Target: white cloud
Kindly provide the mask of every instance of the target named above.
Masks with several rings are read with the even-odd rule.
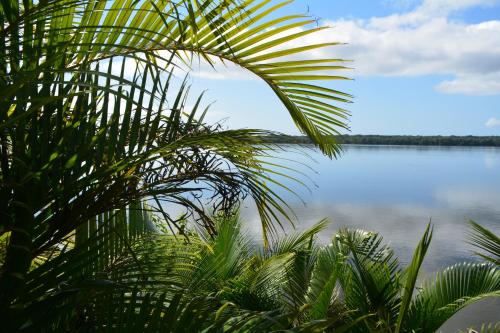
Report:
[[[254,79],[254,76],[249,72],[241,68],[230,66],[233,68],[224,67],[224,65],[220,65],[215,68],[210,68],[202,70],[195,70],[191,73],[194,77],[198,77],[203,79],[220,80],[249,80]]]
[[[459,75],[455,78],[451,80],[447,80],[442,82],[436,86],[437,90],[444,93],[451,94],[478,95],[495,95],[500,94],[500,71],[491,75],[487,74],[481,75]]]
[[[211,61],[213,62],[211,66],[207,61],[201,60],[192,64],[191,63],[191,68],[190,75],[200,78],[204,79],[217,80],[251,80],[256,79],[255,75],[249,71],[239,66],[228,61],[223,62],[217,58],[213,57],[210,57]]]
[[[397,27],[406,24],[419,24],[428,21],[429,19],[441,17],[447,17],[454,12],[468,9],[468,8],[480,6],[482,7],[495,5],[499,0],[426,0],[413,11],[405,14],[394,14],[389,16],[377,18],[371,18],[372,22],[375,26],[386,27]]]
[[[487,21],[478,23],[465,23],[450,19],[450,13],[476,6],[489,6],[499,2],[491,0],[427,0],[411,12],[361,20],[345,19],[324,22],[334,28],[308,36],[306,40],[296,41],[295,45],[333,41],[345,42],[347,45],[332,48],[328,51],[316,51],[309,56],[318,57],[331,56],[354,60],[355,75],[388,76],[411,76],[442,75],[451,77],[435,86],[439,92],[451,94],[486,95],[500,94],[500,20]]]
[[[445,74],[460,75],[483,74],[500,71],[500,21],[494,21],[468,25],[460,23],[452,22],[445,18],[433,18],[413,26],[386,24],[388,21],[341,21],[335,22],[335,37],[350,44],[338,50],[346,57],[356,60],[356,67],[361,74],[372,75],[414,75]]]
[[[489,119],[488,120],[485,125],[488,127],[495,127],[500,126],[500,119],[498,119],[494,117],[493,117]]]
[[[450,76],[435,87],[438,92],[449,94],[480,95],[500,95],[500,20],[495,20],[477,23],[466,23],[451,19],[449,14],[479,6],[486,7],[500,3],[500,0],[425,0],[411,12],[367,19],[341,19],[334,21],[325,21],[324,24],[334,27],[278,47],[293,46],[334,41],[345,42],[347,45],[311,51],[307,56],[315,58],[329,57],[355,60],[351,66],[355,68],[354,75],[381,76],[418,76],[435,75]],[[191,72],[194,77],[217,80],[222,79],[239,80],[256,79],[251,73],[233,64],[217,65],[215,70],[203,62]],[[393,5],[401,4],[407,6],[414,4],[415,0],[386,0]],[[299,27],[290,32],[300,32]]]

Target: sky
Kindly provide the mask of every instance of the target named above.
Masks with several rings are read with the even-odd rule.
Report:
[[[345,106],[352,114],[349,124],[351,134],[412,135],[500,135],[500,0],[314,0],[296,0],[278,13],[285,15],[293,13],[306,13],[317,19],[319,24],[332,27],[301,40],[303,44],[336,41],[346,43],[323,51],[325,56],[353,60],[347,64],[354,69],[341,73],[350,77],[353,81],[336,81],[330,86],[354,95],[354,103]],[[209,122],[222,122],[227,128],[260,128],[274,130],[289,134],[299,134],[282,105],[266,84],[236,66],[217,66],[216,71],[203,65],[190,74],[194,94],[206,90],[205,103],[214,102],[208,114]]]

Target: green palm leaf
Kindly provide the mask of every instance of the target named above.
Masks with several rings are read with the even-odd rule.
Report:
[[[476,254],[489,261],[497,265],[500,265],[500,238],[489,230],[480,225],[473,221],[469,221],[471,229],[469,233],[469,243],[474,246],[486,253],[487,254],[480,253],[476,253]]]
[[[349,230],[343,229],[335,236],[334,241],[340,249],[341,253],[345,253],[348,267],[340,277],[341,285],[346,297],[345,301],[348,309],[356,310],[355,316],[377,314],[375,319],[365,321],[368,330],[372,330],[379,326],[388,328],[395,321],[398,315],[398,308],[400,301],[401,271],[398,260],[390,248],[382,243],[382,237],[376,233],[359,230]]]
[[[429,223],[422,238],[418,244],[409,267],[406,270],[406,277],[405,275],[406,282],[404,286],[403,294],[401,299],[401,303],[395,332],[400,332],[411,303],[413,294],[415,290],[415,285],[418,277],[419,271],[431,242],[432,236],[432,231],[430,223]]]
[[[310,307],[309,311],[311,318],[316,320],[330,317],[331,312],[338,314],[342,312],[343,308],[340,295],[341,293],[338,283],[340,276],[343,272],[345,261],[345,257],[332,246],[328,246],[322,248],[318,251],[307,294],[307,302]]]
[[[412,302],[408,314],[408,318],[406,326],[408,330],[435,331],[449,318],[459,310],[471,303],[484,298],[492,296],[500,296],[500,270],[496,267],[490,264],[468,263],[457,264],[448,268],[442,272],[437,274],[435,280],[424,284],[424,288]]]

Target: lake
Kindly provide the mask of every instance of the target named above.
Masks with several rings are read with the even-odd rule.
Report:
[[[328,243],[333,233],[342,226],[379,231],[405,264],[409,261],[415,248],[429,221],[434,225],[434,234],[431,246],[423,266],[423,276],[430,276],[437,270],[458,262],[475,260],[471,253],[473,248],[466,243],[467,220],[471,219],[500,234],[500,148],[460,147],[385,146],[346,145],[342,156],[336,160],[330,160],[314,149],[288,145],[277,155],[287,160],[285,165],[299,169],[300,163],[307,163],[315,172],[302,168],[310,178],[310,191],[287,179],[281,180],[298,192],[300,199],[288,193],[283,195],[296,213],[296,225],[299,230],[306,228],[323,218],[328,218],[331,222],[328,229],[319,236],[321,243]],[[442,331],[451,332],[465,323],[470,324],[484,320],[500,320],[500,302],[486,301],[482,307],[472,307],[465,310],[458,319],[446,326]],[[247,228],[256,238],[260,237],[260,223],[254,207],[247,201],[241,214]]]

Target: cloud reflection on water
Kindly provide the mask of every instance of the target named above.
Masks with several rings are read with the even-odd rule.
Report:
[[[333,234],[341,227],[360,228],[377,231],[389,242],[403,262],[408,262],[411,258],[412,253],[428,223],[431,219],[435,229],[433,241],[424,265],[426,271],[431,272],[460,261],[471,260],[470,247],[465,244],[466,221],[471,217],[490,227],[498,228],[490,218],[495,217],[500,221],[500,210],[476,213],[472,216],[467,216],[458,211],[443,207],[430,207],[414,205],[378,205],[343,203],[334,204],[324,203],[316,203],[305,208],[301,207],[294,207],[298,218],[297,229],[302,230],[309,227],[324,217],[328,218],[331,223],[327,229],[319,235],[319,241],[324,244],[329,242]],[[253,209],[242,210],[242,218],[245,222],[250,233],[257,239],[261,237],[259,217]],[[289,226],[287,232],[292,231]],[[493,223],[485,223],[489,220]]]

